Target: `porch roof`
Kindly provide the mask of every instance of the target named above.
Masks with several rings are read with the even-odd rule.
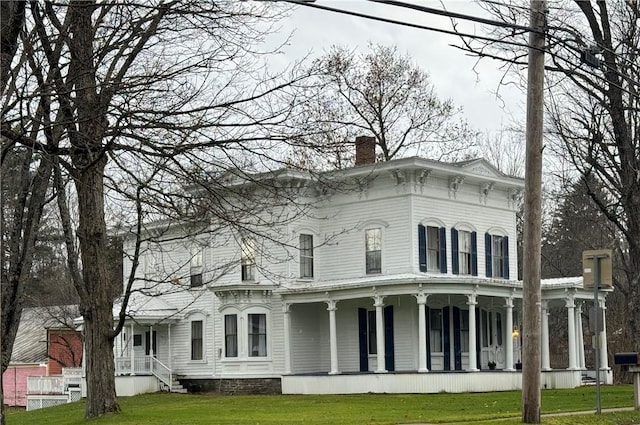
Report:
[[[417,293],[421,292],[435,294],[439,293],[488,295],[492,296],[522,298],[523,281],[432,273],[421,274],[407,273],[405,274],[370,276],[348,279],[320,281],[292,282],[281,286],[277,291],[286,298],[292,301],[297,299],[303,302],[319,297],[326,297],[331,293],[343,295],[347,298],[366,296],[362,290],[371,289],[383,295],[396,295],[398,291],[406,293]],[[564,293],[569,290],[585,295],[593,292],[583,289],[582,277],[572,277],[568,278],[544,279],[541,282],[542,295],[556,298],[560,292]]]
[[[156,296],[144,294],[139,292],[135,292],[130,297],[127,308],[127,316],[140,323],[171,323],[176,322],[184,316],[180,313],[180,309],[172,305],[161,296]],[[121,303],[115,303],[113,309],[114,318],[118,317],[120,309]]]

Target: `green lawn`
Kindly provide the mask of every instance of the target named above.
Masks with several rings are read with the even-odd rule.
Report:
[[[498,423],[506,425],[519,423],[521,396],[519,392],[500,392],[496,393],[410,395],[372,395],[288,396],[243,396],[189,395],[159,393],[119,399],[124,413],[91,421],[83,420],[84,406],[82,402],[29,412],[10,410],[7,415],[7,425],[29,425],[36,424],[59,425],[91,424],[108,425],[200,425],[208,424],[252,425],[301,424],[307,425],[326,424],[344,425],[430,423]],[[569,390],[543,390],[542,413],[548,413],[593,410],[595,406],[595,390],[592,386]],[[640,411],[606,413],[598,417],[592,414],[577,416],[543,418],[543,424],[640,424]],[[602,386],[602,409],[629,407],[633,404],[633,390],[631,386]],[[497,421],[495,419],[512,417],[517,419]]]

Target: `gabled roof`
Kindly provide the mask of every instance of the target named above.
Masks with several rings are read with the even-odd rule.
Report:
[[[451,166],[458,167],[471,173],[484,176],[497,178],[508,177],[512,177],[505,174],[501,172],[485,159],[483,158],[478,158],[452,163],[451,162]]]
[[[67,306],[58,306],[27,308],[23,309],[22,315],[12,352],[10,364],[27,364],[42,363],[48,361],[47,348],[47,329],[56,328],[63,328],[72,326],[72,320],[79,314],[77,306],[73,305]]]

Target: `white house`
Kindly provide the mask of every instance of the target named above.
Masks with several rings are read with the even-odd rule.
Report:
[[[352,190],[323,191],[302,173],[284,170],[270,177],[297,191],[314,207],[275,229],[279,241],[205,226],[195,240],[176,237],[184,230],[175,224],[144,246],[137,286],[148,290],[135,294],[129,309],[131,318],[114,345],[121,394],[164,388],[237,392],[304,393],[424,393],[509,390],[520,388],[522,282],[517,280],[515,205],[523,189],[523,180],[503,175],[483,159],[452,164],[412,157],[380,163],[365,163],[374,145],[359,143],[357,167],[325,174],[326,180],[351,184]],[[593,302],[593,292],[582,289],[582,278],[543,281],[542,289],[542,384],[547,388],[579,387],[585,368],[581,310]],[[568,319],[568,365],[552,371],[549,358],[548,307],[563,306]],[[606,334],[603,330],[602,369],[605,383],[612,380],[607,361]],[[599,303],[605,308],[606,290],[600,290]],[[133,239],[125,241],[125,250],[133,251]],[[125,277],[132,263],[125,260]]]

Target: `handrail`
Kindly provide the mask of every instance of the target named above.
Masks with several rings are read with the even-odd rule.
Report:
[[[153,374],[155,376],[166,385],[169,387],[169,391],[171,392],[172,382],[172,378],[171,369],[165,365],[155,357],[151,357],[151,371]]]

